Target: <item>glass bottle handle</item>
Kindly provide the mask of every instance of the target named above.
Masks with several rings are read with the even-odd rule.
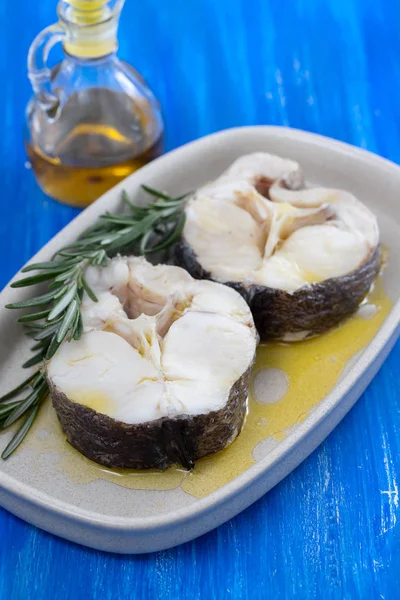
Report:
[[[50,52],[54,45],[64,40],[65,35],[65,31],[61,23],[56,23],[42,30],[34,40],[29,50],[27,63],[28,69],[28,75],[38,103],[42,109],[48,112],[54,112],[59,105],[59,99],[52,89],[51,82],[51,70],[47,65],[47,60]]]

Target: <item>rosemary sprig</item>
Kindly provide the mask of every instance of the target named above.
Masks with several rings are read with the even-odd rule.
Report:
[[[94,302],[98,300],[85,279],[85,272],[88,266],[105,266],[114,254],[127,250],[134,254],[144,255],[167,249],[179,239],[185,220],[183,208],[188,194],[174,198],[164,193],[143,185],[144,190],[154,199],[148,206],[139,207],[132,203],[127,194],[123,191],[123,201],[130,212],[121,214],[107,213],[101,216],[97,223],[86,231],[74,242],[58,251],[51,261],[32,264],[22,269],[21,273],[36,272],[13,283],[11,287],[20,288],[41,283],[47,286],[46,292],[23,301],[7,305],[8,309],[32,309],[17,320],[25,327],[25,334],[35,342],[31,349],[35,354],[22,365],[24,369],[40,364],[38,369],[27,379],[0,399],[0,430],[5,429],[23,418],[22,424],[0,457],[7,459],[24,439],[49,391],[44,369],[44,362],[52,358],[64,340],[78,340],[82,334],[81,303],[85,291]]]

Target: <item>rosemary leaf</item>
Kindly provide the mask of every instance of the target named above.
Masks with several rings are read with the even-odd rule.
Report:
[[[63,257],[64,258],[68,261],[77,260],[80,258],[80,254],[78,253],[65,252],[61,250],[57,252],[55,256]]]
[[[185,215],[183,212],[181,218],[172,231],[172,233],[161,242],[157,245],[150,249],[148,252],[156,252],[171,246],[174,242],[178,240],[182,232],[185,222]]]
[[[127,204],[132,211],[138,215],[143,215],[143,216],[147,214],[147,211],[145,207],[141,207],[134,204],[129,198],[125,190],[122,193],[123,202]]]
[[[52,271],[45,272],[18,280],[10,285],[11,288],[19,288],[37,284],[38,283],[54,278],[54,273],[58,273],[61,271],[57,270],[56,271],[52,270]]]
[[[64,285],[61,281],[61,283],[54,280],[50,283],[48,285],[48,289],[50,290],[54,290],[54,293],[57,294],[59,290],[61,290],[63,287]]]
[[[60,344],[57,341],[57,334],[54,334],[48,347],[46,352],[45,359],[49,360],[53,357],[57,350]]]
[[[35,341],[43,340],[52,336],[52,334],[56,332],[59,327],[59,323],[54,323],[56,324],[47,325],[49,326],[45,327],[37,333],[31,335]]]
[[[74,267],[63,272],[55,278],[54,282],[61,283],[65,281],[66,281],[71,278],[75,275],[77,271],[77,267],[75,265]]]
[[[8,416],[16,407],[20,405],[20,401],[16,400],[12,400],[10,399],[0,405],[0,419],[4,419],[8,417]]]
[[[28,414],[27,418],[24,423],[21,427],[13,437],[3,452],[1,456],[3,460],[7,459],[17,448],[21,443],[27,434],[35,419],[38,411],[39,407],[38,405],[32,407]]]
[[[133,217],[131,217],[128,222],[128,220],[126,215],[114,215],[106,214],[108,215],[103,215],[99,218],[110,223],[117,224],[125,225],[129,222],[134,224],[138,220]]]
[[[167,208],[171,208],[178,207],[182,206],[182,201],[180,200],[173,200],[169,201],[160,201],[151,205],[150,204],[150,208],[154,209],[157,211],[159,211]]]
[[[66,283],[59,283],[57,282],[58,287],[59,285],[58,289],[55,289],[54,297],[54,301],[56,300],[65,294],[66,290],[66,284],[67,286],[70,284]]]
[[[43,351],[41,351],[23,364],[22,367],[23,368],[28,368],[37,364],[38,364],[43,361],[44,355]]]
[[[80,312],[81,311],[77,310],[74,317],[71,327],[69,329],[69,334],[67,338],[69,342],[73,339],[75,339],[75,335],[77,331],[78,325],[80,318]]]
[[[68,288],[66,292],[60,298],[51,311],[48,317],[47,316],[48,321],[51,321],[60,315],[60,314],[68,305],[74,297],[76,293],[77,287],[76,282]]]
[[[179,212],[176,207],[171,208],[169,207],[168,207],[159,213],[161,218],[164,219],[166,219],[174,215],[178,212]]]
[[[150,238],[152,234],[152,231],[150,230],[144,234],[141,240],[140,245],[140,254],[143,255],[146,253],[147,249],[147,243]]]
[[[55,296],[54,292],[50,292],[39,296],[19,302],[11,304],[6,305],[6,308],[11,309],[19,309],[44,305],[51,301]]]
[[[78,317],[78,318],[75,324],[74,325],[73,333],[72,335],[73,339],[78,340],[80,339],[83,333],[83,326],[82,319],[80,314],[79,312]]]
[[[1,397],[0,398],[0,404],[9,399],[17,395],[18,394],[31,384],[32,381],[37,377],[38,373],[39,372],[35,372],[35,373],[29,376],[29,377],[16,387]]]
[[[58,344],[60,344],[66,336],[69,330],[73,324],[77,314],[79,314],[78,302],[75,298],[70,304],[67,309],[63,320],[58,330],[56,339]]]
[[[20,323],[25,323],[42,319],[42,318],[46,318],[50,312],[49,310],[39,311],[41,312],[32,313],[28,314],[21,317],[17,320]]]
[[[91,261],[93,265],[101,265],[105,266],[108,263],[109,259],[105,250],[103,249],[102,249],[97,252],[96,252]]]
[[[37,390],[33,390],[29,396],[19,403],[17,407],[13,410],[4,423],[3,428],[7,428],[8,427],[21,418],[22,415],[36,402],[40,399],[44,389],[48,386],[44,382],[41,387]]]
[[[21,271],[23,273],[35,270],[44,270],[48,271],[49,270],[53,270],[58,267],[57,266],[58,263],[55,261],[47,261],[49,262],[35,263],[31,264],[23,268]]]
[[[97,302],[98,300],[92,289],[90,287],[86,281],[84,277],[82,277],[81,281],[84,289],[92,301]]]
[[[38,374],[37,378],[34,381],[32,385],[33,388],[35,389],[39,387],[46,379],[46,377],[45,372],[41,371]]]
[[[38,344],[33,345],[30,349],[33,353],[34,352],[38,350],[43,348],[43,342],[42,340],[37,343]]]
[[[39,331],[44,328],[44,324],[31,322],[33,323],[28,323],[24,324],[24,329],[26,334],[29,335],[31,332],[33,336],[34,334],[34,332]]]
[[[168,194],[164,193],[144,184],[142,184],[142,188],[148,193],[153,196],[164,199],[165,200],[170,200],[171,198]]]

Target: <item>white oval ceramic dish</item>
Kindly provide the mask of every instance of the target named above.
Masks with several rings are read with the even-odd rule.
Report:
[[[326,138],[286,128],[266,127],[252,127],[228,130],[201,139],[178,149],[158,159],[131,176],[82,213],[35,256],[34,260],[48,260],[55,250],[73,240],[103,212],[118,210],[122,188],[134,195],[142,182],[178,194],[195,188],[216,176],[240,155],[256,151],[267,151],[300,161],[308,180],[327,186],[346,188],[360,197],[379,217],[383,242],[390,250],[391,259],[385,277],[385,288],[394,303],[393,309],[374,339],[327,397],[313,409],[307,419],[297,425],[289,435],[272,449],[257,452],[258,461],[243,474],[203,499],[197,499],[178,489],[165,491],[129,490],[103,480],[78,485],[54,470],[51,456],[33,454],[24,446],[6,462],[0,462],[0,504],[11,512],[37,526],[62,537],[94,548],[122,553],[150,552],[183,543],[209,531],[234,516],[263,495],[289,473],[317,447],[339,422],[359,397],[379,368],[398,336],[400,317],[400,281],[398,277],[400,257],[400,211],[398,199],[400,184],[400,167],[366,152]],[[12,290],[8,285],[0,297],[0,349],[2,394],[21,379],[20,364],[29,351],[20,327],[15,322],[15,313],[4,309],[4,305],[28,296],[30,291]],[[1,448],[7,442],[10,432],[0,434]],[[60,435],[60,453],[65,442]]]

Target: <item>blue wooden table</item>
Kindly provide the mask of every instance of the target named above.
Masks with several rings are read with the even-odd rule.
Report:
[[[0,509],[0,599],[33,600],[67,598],[131,599],[146,598],[161,600],[299,598],[394,599],[400,596],[400,515],[398,483],[400,476],[400,347],[399,343],[361,400],[324,444],[290,476],[252,507],[217,530],[182,547],[146,556],[113,556],[79,547],[39,531]],[[166,123],[168,149],[222,128],[247,124],[284,124],[331,136],[364,147],[400,163],[400,6],[398,0],[198,0],[192,3],[181,0],[127,0],[120,28],[120,53],[143,73],[161,101]],[[30,93],[25,67],[28,45],[38,31],[55,20],[55,0],[0,1],[0,72],[3,81],[0,102],[0,277],[2,286],[33,253],[75,216],[76,210],[61,206],[44,196],[37,186],[25,158],[23,143],[24,107]]]

